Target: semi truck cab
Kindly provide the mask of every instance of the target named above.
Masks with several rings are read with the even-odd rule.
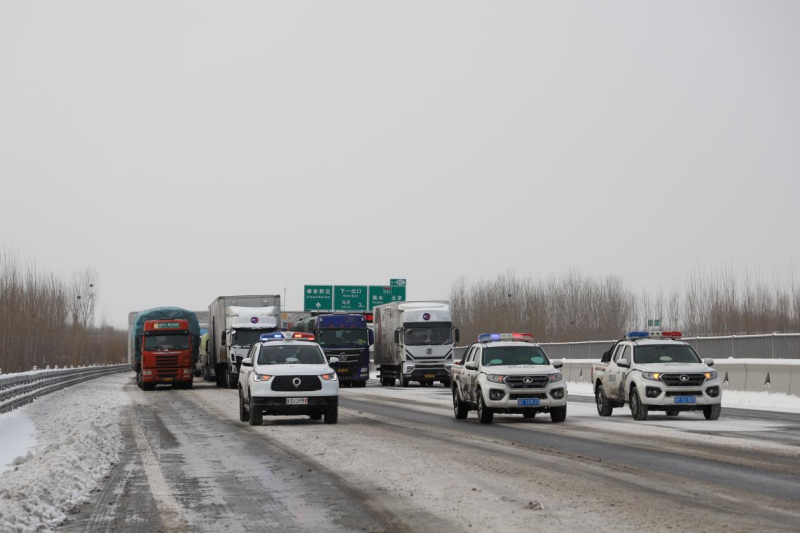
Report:
[[[144,331],[142,339],[141,371],[138,375],[139,385],[143,390],[151,390],[158,384],[172,384],[174,388],[191,388],[193,383],[193,362],[192,343],[188,321],[184,319],[174,320],[149,320],[144,323]]]
[[[366,319],[362,314],[332,314],[315,317],[315,331],[309,333],[314,333],[317,342],[330,362],[334,356],[338,361],[329,363],[337,372],[341,386],[365,387],[369,378],[370,347],[374,342],[374,336],[372,330],[368,329]]]

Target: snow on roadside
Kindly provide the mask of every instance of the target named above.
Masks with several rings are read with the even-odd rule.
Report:
[[[68,513],[89,500],[89,495],[119,459],[123,446],[120,424],[120,412],[131,400],[122,388],[131,378],[126,375],[113,375],[95,379],[45,396],[22,408],[35,423],[38,446],[24,457],[16,458],[14,467],[0,475],[0,530],[20,532],[49,531],[63,522]]]

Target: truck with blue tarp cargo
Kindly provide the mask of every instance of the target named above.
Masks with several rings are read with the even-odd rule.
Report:
[[[365,387],[369,377],[370,347],[374,341],[373,332],[368,327],[366,317],[362,314],[323,314],[289,324],[288,329],[293,331],[310,333],[314,335],[316,341],[322,348],[327,358],[335,357],[339,360],[329,365],[336,370],[342,386]]]
[[[196,313],[177,307],[160,307],[139,312],[134,319],[129,340],[129,345],[132,356],[132,366],[137,374],[137,385],[144,390],[152,390],[157,384],[170,384],[175,388],[191,388],[194,374],[193,367],[198,360],[200,341],[200,328]]]

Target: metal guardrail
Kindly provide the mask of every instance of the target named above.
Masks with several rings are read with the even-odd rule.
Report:
[[[0,413],[4,413],[31,402],[39,397],[85,381],[106,375],[130,370],[130,366],[126,364],[66,369],[32,371],[4,376],[0,376]]]
[[[717,359],[739,358],[758,359],[800,359],[800,333],[775,333],[756,335],[739,335],[708,337],[685,337],[681,339],[692,345],[702,357]],[[616,341],[612,340],[571,342],[563,343],[538,343],[543,347],[550,358],[559,359],[600,359],[605,351]]]

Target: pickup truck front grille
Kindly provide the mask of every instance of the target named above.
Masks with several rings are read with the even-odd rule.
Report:
[[[273,379],[272,390],[278,392],[305,392],[322,390],[321,381],[318,376],[277,376]],[[294,380],[300,380],[298,382]],[[298,383],[296,387],[295,383]]]
[[[157,355],[155,359],[156,359],[156,368],[173,368],[178,366],[178,355]]]
[[[699,386],[703,384],[705,380],[704,374],[700,373],[694,373],[680,374],[674,373],[676,374],[664,374],[661,378],[662,382],[669,386]]]
[[[515,389],[544,388],[549,384],[550,380],[549,376],[545,375],[536,375],[534,376],[508,376],[505,378],[505,382],[510,388]]]

